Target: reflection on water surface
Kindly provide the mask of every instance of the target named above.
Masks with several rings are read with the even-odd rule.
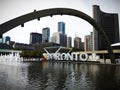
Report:
[[[90,64],[77,63],[55,62],[32,62],[28,63],[24,63],[18,66],[5,65],[1,65],[0,63],[0,90],[120,90],[120,66],[116,65],[108,65]]]

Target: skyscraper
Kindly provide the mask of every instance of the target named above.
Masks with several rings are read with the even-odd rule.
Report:
[[[51,38],[51,40],[52,42],[60,44],[62,46],[67,46],[67,35],[65,33],[65,23],[63,22],[58,22],[58,32],[54,33]]]
[[[81,48],[84,52],[84,42],[81,42]]]
[[[68,48],[72,47],[72,37],[67,37],[67,47],[70,47]]]
[[[51,42],[59,44],[62,46],[66,46],[67,44],[67,35],[64,35],[59,32],[56,32],[55,34],[54,32],[51,38]]]
[[[32,44],[41,43],[42,41],[42,34],[38,33],[32,33],[34,32],[30,33],[30,44]]]
[[[47,28],[43,28],[42,31],[42,42],[49,42],[50,34],[50,28],[46,27]]]
[[[53,33],[51,38],[51,42],[59,44],[61,43],[60,38],[60,33],[58,32],[54,33]]]
[[[3,38],[3,43],[6,43],[10,41],[10,37],[8,36],[7,36]]]
[[[58,32],[63,33],[61,34],[65,35],[65,23],[63,22],[58,22]]]
[[[101,11],[99,7],[100,6],[94,5],[93,8],[93,17],[96,22],[100,25],[108,37],[108,39],[109,39],[111,44],[119,42],[119,27],[118,18],[118,14],[116,13],[106,13]],[[105,44],[104,39],[102,36],[102,34],[94,29],[93,33],[94,31],[94,49],[97,50],[102,50],[106,49],[106,48]]]
[[[93,50],[93,46],[92,39],[93,41],[92,35],[86,35],[84,38],[84,50],[87,51],[92,51]],[[92,33],[91,32],[91,34],[92,34]]]
[[[93,51],[93,32],[90,32],[90,35],[86,35],[84,38],[84,50],[87,51]]]
[[[79,37],[75,37],[74,40],[74,48],[81,49],[81,38]]]

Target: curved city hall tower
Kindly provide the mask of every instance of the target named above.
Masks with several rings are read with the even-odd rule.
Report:
[[[116,13],[106,13],[101,11],[99,7],[100,6],[94,5],[93,6],[93,17],[96,22],[101,26],[108,37],[108,39],[109,39],[111,44],[119,42],[119,27],[118,14]],[[94,29],[93,31],[94,33],[94,50],[105,50],[106,48],[105,44],[103,39],[105,39],[101,36],[103,35]]]

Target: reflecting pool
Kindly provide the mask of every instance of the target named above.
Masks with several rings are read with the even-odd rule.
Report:
[[[120,90],[120,66],[118,65],[108,65],[96,64],[84,63],[66,62],[45,62],[40,61],[42,62],[26,62],[19,65],[11,66],[13,65],[4,65],[0,64],[0,90]]]

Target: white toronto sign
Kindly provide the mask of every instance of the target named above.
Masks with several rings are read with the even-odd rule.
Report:
[[[57,60],[76,60],[87,61],[88,59],[88,54],[86,53],[79,53],[81,54],[75,53],[44,53],[43,56],[46,57],[47,60],[54,60],[52,59]]]

